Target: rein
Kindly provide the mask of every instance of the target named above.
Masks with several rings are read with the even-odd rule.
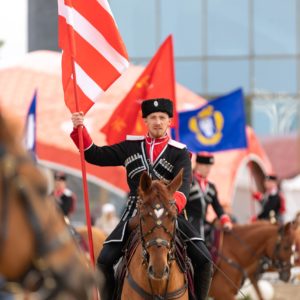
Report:
[[[259,267],[257,271],[257,278],[262,273],[268,269],[273,267],[279,271],[286,270],[291,267],[291,264],[281,260],[280,258],[280,254],[281,242],[283,238],[284,232],[284,226],[280,226],[278,230],[278,234],[275,246],[272,254],[269,258],[267,255],[263,255],[259,260]],[[238,235],[231,231],[227,233],[232,235],[244,248],[249,253],[250,253],[252,258],[254,257],[259,258],[257,253],[253,251],[247,242],[239,237]],[[245,279],[247,277],[247,273],[238,263],[234,262],[226,257],[225,257],[219,253],[219,256],[223,259],[229,264],[239,270],[243,275]]]

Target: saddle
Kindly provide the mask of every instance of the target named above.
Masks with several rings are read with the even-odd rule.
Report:
[[[140,242],[140,238],[138,230],[133,230],[128,240],[123,249],[124,254],[119,263],[117,267],[115,275],[116,279],[116,285],[113,299],[119,300],[121,299],[122,289],[125,277],[127,276],[130,262]],[[182,238],[177,233],[175,240],[176,247],[175,256],[176,261],[182,273],[184,273],[186,277],[188,284],[188,288],[191,298],[194,299],[194,291],[193,270],[191,262],[187,255],[186,250],[186,246]]]

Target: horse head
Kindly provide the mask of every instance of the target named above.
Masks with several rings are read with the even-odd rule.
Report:
[[[174,259],[175,243],[175,236],[177,212],[174,196],[175,191],[181,186],[183,170],[181,170],[173,180],[168,184],[158,180],[152,180],[146,172],[143,173],[140,180],[139,191],[139,196],[140,198],[138,206],[139,214],[139,228],[142,241],[143,261],[147,268],[147,273],[150,278],[160,280],[168,278],[170,270],[170,262]]]
[[[289,222],[284,225],[279,226],[277,237],[275,242],[272,246],[268,248],[269,256],[271,259],[271,267],[276,269],[278,271],[280,279],[285,282],[289,282],[288,281],[291,275],[291,269],[294,263],[295,243],[295,225],[291,222]]]
[[[16,138],[8,124],[0,113],[0,245],[0,274],[8,282],[19,284],[20,288],[27,290],[38,289],[42,299],[57,299],[57,295],[66,294],[72,299],[87,299],[90,292],[90,288],[94,283],[94,275],[88,268],[85,258],[79,251],[76,243],[65,223],[61,214],[55,204],[54,199],[47,196],[48,184],[46,178],[20,144],[21,139]]]

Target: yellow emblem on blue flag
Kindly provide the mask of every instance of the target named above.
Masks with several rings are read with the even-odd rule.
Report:
[[[204,145],[214,145],[219,143],[222,137],[222,131],[224,124],[224,118],[221,111],[215,111],[213,106],[209,105],[198,113],[197,116],[191,118],[189,122],[189,127],[191,131],[195,133],[197,140]]]

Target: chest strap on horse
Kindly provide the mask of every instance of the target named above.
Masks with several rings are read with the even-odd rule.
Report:
[[[169,300],[176,299],[180,297],[184,294],[187,289],[188,284],[186,278],[183,287],[180,288],[172,292],[166,293],[167,294],[163,296],[157,295],[153,295],[147,292],[142,288],[138,285],[129,272],[127,278],[129,284],[139,295],[143,297],[144,300]]]
[[[223,255],[219,252],[218,254],[221,259],[222,259],[229,265],[236,269],[242,273],[242,281],[243,283],[248,276],[247,272],[242,267],[242,266],[233,260]]]

